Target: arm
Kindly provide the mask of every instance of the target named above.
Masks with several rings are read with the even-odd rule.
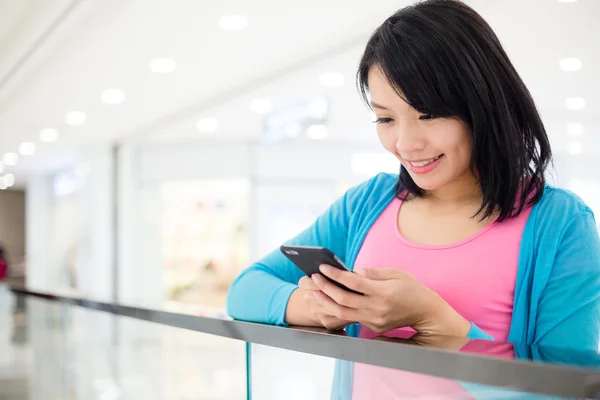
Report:
[[[538,305],[538,312],[535,329],[535,344],[550,346],[597,350],[600,339],[600,241],[593,214],[587,209],[574,215],[566,225],[562,234],[549,278]]]
[[[233,283],[228,293],[227,310],[230,316],[237,319],[270,324],[285,325],[289,323],[304,325],[312,325],[303,303],[303,297],[300,292],[296,292],[298,282],[304,274],[277,249],[244,271]],[[354,206],[364,194],[366,188],[370,181],[368,181],[348,191],[345,195],[330,206],[328,210],[317,219],[313,225],[285,244],[327,247],[345,262],[349,223]],[[286,317],[286,310],[290,311]]]

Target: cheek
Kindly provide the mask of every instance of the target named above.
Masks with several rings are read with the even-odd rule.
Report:
[[[453,121],[451,124],[448,124],[443,131],[433,136],[437,139],[435,145],[432,140],[430,143],[445,154],[454,158],[459,162],[462,163],[466,160],[467,164],[470,160],[472,145],[471,133],[464,127],[462,123]]]
[[[396,147],[396,139],[390,132],[386,132],[384,128],[378,128],[377,131],[378,136],[381,143],[384,148],[388,151],[394,154],[398,153],[397,152]]]

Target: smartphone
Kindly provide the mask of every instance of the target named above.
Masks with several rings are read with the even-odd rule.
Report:
[[[349,268],[345,266],[343,262],[330,250],[324,247],[300,246],[282,245],[280,248],[281,252],[309,277],[316,273],[320,273],[319,267],[323,264],[327,264],[344,271],[350,272]],[[325,278],[339,287],[350,292],[358,294],[362,294],[346,287],[345,286],[322,275]]]

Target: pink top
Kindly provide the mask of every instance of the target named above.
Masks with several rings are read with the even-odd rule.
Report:
[[[355,268],[400,269],[410,273],[422,283],[437,293],[464,317],[499,341],[507,341],[511,323],[521,235],[532,208],[525,209],[518,217],[499,223],[491,223],[473,236],[457,243],[439,246],[425,245],[412,242],[403,237],[398,228],[398,214],[403,201],[395,198],[379,217],[369,231],[355,262]],[[381,369],[355,364],[354,399],[382,398],[386,397],[372,397],[377,381],[383,376],[374,376],[373,372]],[[428,386],[434,396],[438,394],[436,388],[451,392],[454,381],[422,376],[426,379],[435,380],[438,384]],[[388,332],[385,336],[405,337],[409,327]],[[364,327],[360,328],[360,337],[372,338],[378,335]],[[396,372],[394,380],[405,391],[409,389],[405,383],[401,385]],[[408,382],[417,382],[416,376],[412,376]]]

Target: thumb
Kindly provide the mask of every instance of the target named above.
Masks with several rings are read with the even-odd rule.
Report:
[[[393,269],[378,269],[367,268],[363,269],[359,269],[355,270],[355,273],[360,276],[373,280],[384,280],[393,279],[397,277],[397,271]]]

